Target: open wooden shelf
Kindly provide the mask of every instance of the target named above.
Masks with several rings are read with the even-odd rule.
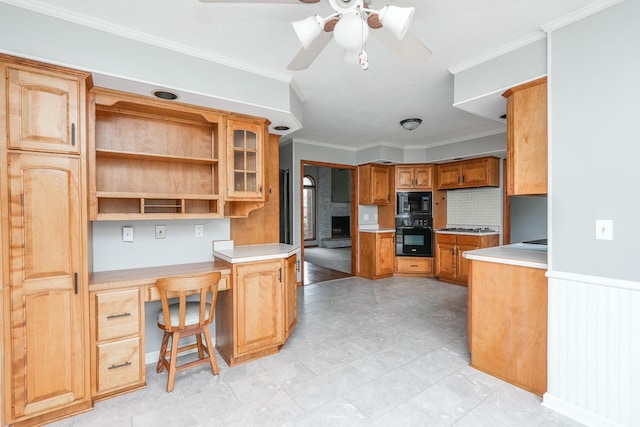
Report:
[[[215,110],[164,101],[102,89],[93,89],[91,95],[93,108],[92,123],[94,139],[93,143],[95,156],[93,164],[91,218],[98,220],[208,218],[222,217],[223,213],[219,190],[219,147],[225,143],[224,115]]]

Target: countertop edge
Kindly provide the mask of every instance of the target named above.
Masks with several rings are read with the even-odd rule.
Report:
[[[503,264],[541,269],[547,270],[548,266],[546,263],[542,263],[531,261],[518,260],[518,259],[503,258],[492,256],[486,256],[470,254],[466,252],[462,256],[470,260],[480,261]]]

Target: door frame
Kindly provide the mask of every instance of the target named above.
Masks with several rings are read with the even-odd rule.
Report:
[[[359,229],[358,224],[358,202],[359,198],[358,191],[358,166],[307,160],[300,160],[300,170],[298,187],[300,204],[299,208],[300,214],[300,234],[301,240],[300,249],[301,257],[300,261],[301,281],[302,286],[304,286],[304,230],[303,191],[304,187],[303,182],[305,166],[313,166],[344,169],[349,169],[351,181],[350,186],[351,217],[350,226],[350,232],[352,240],[351,253],[351,276],[358,276],[357,262],[358,246],[357,230]]]

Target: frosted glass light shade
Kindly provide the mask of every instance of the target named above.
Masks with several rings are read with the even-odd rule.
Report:
[[[415,7],[401,7],[389,5],[382,8],[379,14],[379,19],[383,26],[389,30],[400,40],[405,36],[409,28],[413,16],[415,12]]]
[[[292,22],[292,25],[302,45],[306,49],[308,49],[310,45],[321,33],[323,29],[324,21],[320,16],[314,15],[299,21]]]
[[[367,25],[359,15],[355,14],[344,14],[337,23],[334,29],[334,39],[338,45],[347,50],[362,50],[362,46],[367,39],[369,34],[369,30]]]

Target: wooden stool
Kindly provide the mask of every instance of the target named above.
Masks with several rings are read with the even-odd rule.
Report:
[[[166,366],[168,373],[167,393],[174,389],[175,373],[206,363],[210,363],[213,374],[217,375],[219,371],[210,334],[209,327],[213,320],[219,282],[221,275],[220,271],[212,273],[159,279],[156,283],[161,299],[163,309],[158,312],[157,319],[158,327],[164,331],[157,368],[159,374]],[[177,354],[197,348],[198,359],[194,361],[177,366]],[[179,347],[179,339],[196,335],[196,343]],[[187,295],[199,295],[199,300],[187,301]],[[177,297],[178,301],[170,304],[169,300]],[[167,349],[170,336],[171,338],[171,349]],[[207,303],[207,295],[211,295],[210,303]],[[202,335],[203,335],[207,345],[203,345]]]

